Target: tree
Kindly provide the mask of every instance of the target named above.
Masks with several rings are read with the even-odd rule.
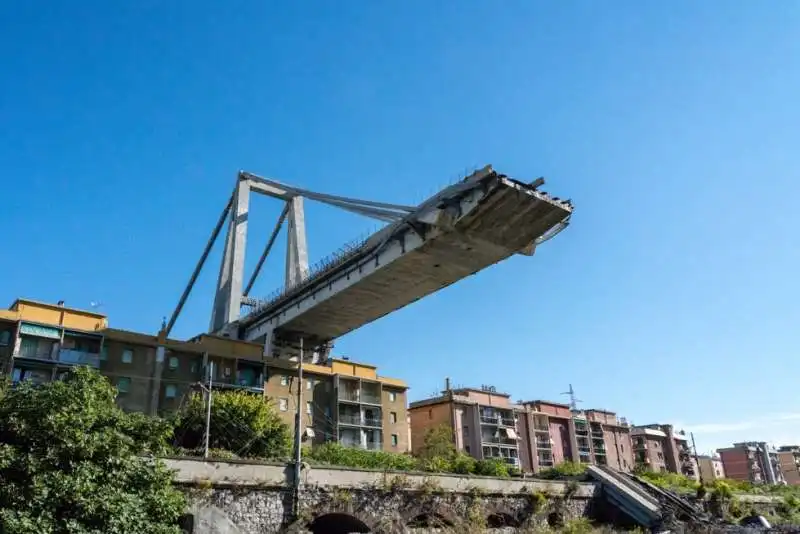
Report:
[[[421,459],[429,460],[438,459],[452,460],[457,455],[457,450],[455,446],[452,431],[448,425],[440,425],[427,430],[423,439],[423,444],[418,454]]]
[[[185,507],[184,495],[172,486],[172,474],[150,455],[163,452],[172,429],[168,423],[138,414],[127,414],[115,405],[116,390],[104,378],[90,368],[76,368],[68,373],[65,379],[37,386],[26,381],[0,392],[0,532],[7,534],[139,534],[171,534],[180,532],[177,523]]]
[[[241,391],[213,392],[212,401],[209,444],[210,448],[224,450],[239,456],[263,458],[279,458],[288,456],[292,446],[292,438],[290,428],[280,417],[274,408],[264,397]],[[174,435],[175,445],[190,450],[198,450],[203,447],[206,424],[207,403],[203,394],[197,393],[192,395],[177,417]]]

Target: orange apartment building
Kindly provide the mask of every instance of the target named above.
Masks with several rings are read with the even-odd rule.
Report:
[[[478,459],[500,459],[515,467],[520,467],[518,425],[519,409],[511,403],[509,395],[488,387],[450,389],[448,384],[440,396],[411,403],[409,407],[412,452],[419,451],[423,446],[425,435],[428,430],[444,425],[452,430],[456,448]]]
[[[600,410],[573,412],[568,405],[539,400],[516,404],[512,403],[509,395],[490,387],[450,389],[448,385],[440,396],[411,403],[409,407],[413,452],[421,448],[427,430],[443,425],[452,429],[456,448],[478,459],[499,458],[525,472],[537,472],[566,461],[606,464],[619,469],[632,470],[633,460],[629,426],[613,413]]]
[[[199,383],[207,381],[211,369],[213,389],[238,389],[265,396],[273,402],[286,423],[293,427],[298,387],[303,387],[303,414],[306,439],[312,442],[338,441],[349,446],[403,452],[409,451],[406,395],[407,385],[400,380],[379,376],[374,366],[333,358],[322,364],[304,364],[304,384],[297,383],[297,362],[263,358],[263,347],[257,344],[208,335],[201,335],[186,341],[162,339],[157,336],[110,328],[106,316],[97,313],[19,298],[6,310],[0,310],[0,373],[10,375],[13,382],[25,380],[41,383],[57,379],[74,365],[86,365],[99,370],[118,390],[117,402],[123,409],[154,415],[163,415],[178,409],[185,398]]]
[[[679,473],[695,480],[699,480],[700,471],[696,461],[691,453],[687,438],[683,432],[676,433],[672,425],[664,424],[649,424],[651,425],[637,426],[633,427],[631,434],[633,442],[635,464],[651,471]]]
[[[724,467],[725,474],[727,478],[759,484],[783,484],[783,475],[779,464],[778,453],[764,442],[735,442],[732,447],[717,450]]]
[[[777,453],[779,466],[782,473],[783,477],[787,484],[792,485],[800,485],[800,446],[792,445],[794,446],[785,446],[779,447]]]

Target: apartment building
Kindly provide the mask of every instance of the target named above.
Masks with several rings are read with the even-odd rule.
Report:
[[[269,365],[269,374],[265,384],[265,394],[274,401],[284,421],[292,427],[297,407],[298,387],[302,388],[302,423],[306,439],[312,443],[335,441],[350,447],[397,452],[406,452],[410,450],[405,382],[396,379],[378,376],[376,367],[340,358],[332,358],[321,364],[303,364],[303,383],[297,380],[297,363],[283,360],[272,360]]]
[[[725,475],[724,466],[720,457],[707,455],[698,456],[698,466],[703,482],[712,482],[715,480],[724,479]]]
[[[535,400],[520,403],[521,412],[520,425],[521,442],[523,453],[521,457],[521,467],[526,472],[535,472],[552,467],[566,461],[578,461],[578,448],[575,432],[575,426],[569,405],[541,400]]]
[[[756,484],[779,484],[784,483],[783,475],[781,470],[777,451],[764,442],[743,442],[734,443],[732,447],[717,450],[723,464],[726,477],[731,479],[749,482]]]
[[[699,467],[691,452],[687,438],[683,432],[676,433],[672,425],[664,424],[649,424],[651,425],[635,426],[631,431],[633,444],[635,464],[649,470],[657,472],[669,472],[682,474],[692,479],[699,480]]]
[[[297,382],[297,362],[264,358],[262,345],[203,334],[186,341],[161,338],[146,334],[110,328],[106,317],[98,313],[24,299],[18,299],[6,310],[0,310],[0,372],[9,374],[14,382],[25,380],[41,383],[57,379],[74,365],[86,365],[97,369],[111,381],[119,391],[117,401],[122,409],[154,415],[164,415],[178,409],[188,393],[210,378],[214,389],[236,389],[266,396],[276,407],[286,423],[294,428],[298,386],[303,388],[303,421],[305,438],[310,442],[339,441],[350,446],[405,452],[409,450],[406,398],[407,385],[403,381],[379,376],[375,367],[342,359],[330,359],[321,364],[303,364],[305,376],[302,385]]]
[[[521,403],[520,431],[521,441],[521,464],[524,471],[535,472],[568,461],[611,466],[618,469],[629,471],[633,468],[630,428],[624,419],[619,419],[615,413],[604,410],[594,409],[583,411],[571,409],[569,405],[540,400]]]
[[[519,408],[513,405],[508,394],[497,391],[494,387],[486,386],[479,388],[463,388],[451,389],[448,384],[440,396],[414,402],[409,405],[410,424],[412,441],[412,452],[418,452],[423,447],[426,431],[444,425],[452,430],[456,448],[478,459],[499,459],[514,467],[520,467],[520,460],[518,426]]]
[[[777,453],[780,470],[786,483],[790,485],[800,485],[800,446],[793,445],[791,446],[783,446],[779,447]]]
[[[444,425],[452,430],[456,448],[478,459],[498,458],[526,472],[536,472],[569,461],[606,465],[630,471],[634,464],[629,425],[613,413],[603,410],[574,411],[566,404],[537,400],[513,404],[509,395],[489,386],[451,389],[448,381],[442,395],[411,403],[409,408],[412,437],[412,451],[420,451],[427,430]]]

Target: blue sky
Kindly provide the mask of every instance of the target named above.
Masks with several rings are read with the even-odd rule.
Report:
[[[800,4],[789,2],[470,2],[229,2],[5,2],[0,9],[0,169],[3,191],[0,301],[25,296],[85,307],[98,300],[115,327],[155,331],[173,308],[240,168],[327,193],[414,204],[471,169],[488,163],[519,179],[548,178],[547,191],[576,203],[572,226],[530,258],[516,257],[338,340],[337,352],[379,365],[382,374],[407,379],[412,400],[441,389],[446,375],[459,385],[492,384],[518,398],[560,399],[571,382],[586,406],[612,409],[636,423],[673,422],[697,433],[699,449],[710,449],[740,438],[799,442],[798,417],[800,246],[798,125],[800,121]],[[375,227],[372,222],[317,205],[306,206],[311,261]],[[175,330],[180,337],[206,329],[219,257],[216,250]],[[253,204],[248,264],[253,265],[281,205],[260,198]],[[254,293],[267,294],[282,283],[283,256],[277,255]]]

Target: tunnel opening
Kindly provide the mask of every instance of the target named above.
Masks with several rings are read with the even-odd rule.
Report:
[[[351,515],[343,513],[331,513],[317,517],[314,521],[309,524],[309,530],[315,534],[338,534],[367,533],[371,532],[370,528],[362,521]]]
[[[517,528],[521,526],[521,522],[508,513],[495,513],[487,516],[487,528],[501,528],[512,527]]]

